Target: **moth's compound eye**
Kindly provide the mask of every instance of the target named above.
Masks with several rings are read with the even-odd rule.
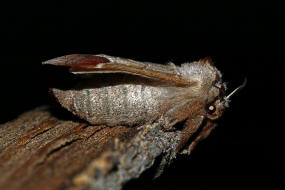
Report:
[[[207,108],[207,112],[210,114],[214,114],[216,110],[216,106],[214,105],[209,105]]]

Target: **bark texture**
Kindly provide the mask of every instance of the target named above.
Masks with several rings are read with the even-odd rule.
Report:
[[[26,112],[13,121],[0,125],[0,189],[15,190],[43,190],[70,189],[74,190],[85,189],[107,190],[112,189],[116,190],[121,189],[126,182],[132,179],[139,177],[141,173],[152,166],[158,157],[161,169],[175,157],[175,150],[178,144],[181,134],[179,130],[171,132],[166,132],[161,129],[161,123],[157,122],[152,124],[134,127],[115,126],[117,127],[92,126],[75,118],[71,115],[62,115],[57,111],[49,107],[40,107],[30,111]]]

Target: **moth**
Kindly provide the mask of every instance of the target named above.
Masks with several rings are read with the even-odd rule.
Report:
[[[187,148],[181,152],[189,154],[200,140],[208,136],[215,125],[214,120],[220,117],[225,109],[229,106],[230,97],[237,91],[245,86],[245,82],[226,97],[226,84],[222,82],[222,77],[221,73],[214,65],[210,58],[205,58],[195,62],[187,63],[177,66],[171,62],[166,65],[144,62],[101,54],[97,55],[74,54],[58,57],[42,63],[59,66],[68,66],[71,73],[81,75],[85,80],[73,88],[67,90],[54,88],[50,90],[54,96],[61,105],[68,110],[91,124],[97,125],[118,126],[116,125],[134,126],[159,121],[162,117],[164,120],[164,130],[169,131],[179,122],[184,121],[184,125],[181,133],[181,140],[176,151],[180,151],[184,147],[191,136],[200,128],[199,133]]]

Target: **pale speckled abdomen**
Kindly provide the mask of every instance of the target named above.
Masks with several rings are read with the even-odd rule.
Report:
[[[65,108],[92,124],[105,124],[109,126],[122,125],[132,125],[142,123],[154,118],[158,113],[166,98],[165,98],[168,93],[169,88],[130,84],[122,84],[120,85],[97,88],[76,90],[67,90],[51,89],[54,95],[62,105]]]

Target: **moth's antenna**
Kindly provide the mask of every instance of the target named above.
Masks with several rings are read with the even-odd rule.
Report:
[[[227,96],[223,99],[228,100],[229,100],[230,97],[235,94],[239,91],[246,86],[247,80],[247,78],[245,78],[242,84],[239,86],[234,90]]]

